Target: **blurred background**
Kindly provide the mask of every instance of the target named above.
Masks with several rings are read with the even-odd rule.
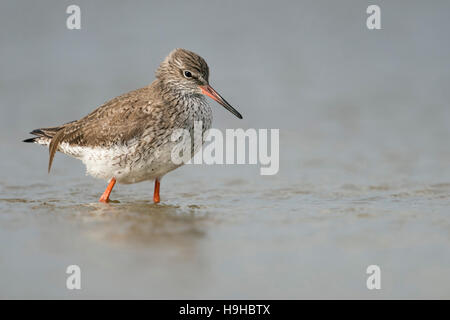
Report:
[[[127,1],[7,1],[0,2],[0,298],[325,298],[450,298],[450,171],[450,67],[450,3],[446,1]],[[216,104],[212,104],[215,128],[280,128],[280,173],[274,176],[259,176],[259,166],[186,166],[166,175],[162,185],[162,206],[151,204],[152,182],[117,187],[111,197],[121,202],[105,206],[96,203],[106,184],[85,175],[82,163],[58,153],[51,175],[47,175],[48,150],[21,142],[30,130],[77,120],[111,98],[153,82],[155,69],[168,53],[179,46],[204,56],[210,67],[210,83],[245,116],[240,121]],[[82,267],[82,291],[70,291],[65,288],[65,268],[72,263]],[[381,30],[366,29],[366,8],[372,3],[381,6]],[[381,266],[382,290],[368,290],[366,268],[373,263]],[[66,8],[73,3],[81,7],[81,30],[66,29]]]

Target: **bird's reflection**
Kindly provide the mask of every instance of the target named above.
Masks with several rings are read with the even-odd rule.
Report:
[[[130,246],[134,248],[170,249],[177,252],[182,256],[191,256],[198,241],[205,237],[206,233],[205,229],[209,219],[203,208],[196,206],[181,207],[177,205],[161,204],[155,204],[145,201],[136,201],[138,202],[105,204],[97,203],[77,206],[75,217],[83,222],[83,226],[89,226],[87,230],[89,237],[100,241],[104,241],[110,245]]]

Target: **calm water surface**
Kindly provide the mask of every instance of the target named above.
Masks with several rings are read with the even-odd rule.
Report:
[[[423,178],[419,171],[430,172],[441,162],[437,159],[421,168],[421,160],[406,161],[406,165],[419,173],[401,172],[405,159],[397,160],[391,155],[373,159],[356,159],[352,156],[341,157],[337,164],[332,152],[328,157],[300,156],[293,150],[282,164],[283,172],[273,177],[260,177],[256,167],[202,167],[186,166],[165,177],[162,190],[163,204],[151,204],[152,183],[143,183],[131,186],[118,186],[111,198],[121,202],[105,205],[96,202],[105,184],[84,176],[81,163],[59,157],[54,173],[48,177],[45,170],[47,152],[40,146],[9,145],[10,149],[17,157],[10,157],[4,165],[9,169],[1,174],[0,227],[2,278],[2,297],[49,297],[219,298],[234,297],[240,298],[383,297],[449,297],[448,281],[450,262],[449,245],[450,223],[449,217],[450,180],[436,167],[434,177]],[[379,264],[383,271],[383,290],[374,294],[365,288],[365,268],[370,264]],[[65,290],[65,267],[70,264],[80,265],[83,273],[83,289],[76,293]],[[288,143],[290,139],[283,134],[281,139]]]

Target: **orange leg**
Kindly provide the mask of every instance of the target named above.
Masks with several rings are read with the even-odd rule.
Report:
[[[108,203],[109,201],[109,197],[116,182],[116,180],[114,177],[110,180],[109,184],[106,189],[102,196],[100,197],[99,202]]]
[[[155,181],[154,195],[153,199],[154,203],[159,203],[160,201],[160,194],[159,196],[160,188],[160,182],[158,178],[156,178]]]

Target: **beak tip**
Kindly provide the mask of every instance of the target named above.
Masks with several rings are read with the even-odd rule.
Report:
[[[209,85],[205,85],[203,86],[199,86],[201,90],[201,93],[208,96],[223,106],[229,111],[234,114],[237,118],[242,119],[243,119],[242,115],[236,110],[222,97]]]

